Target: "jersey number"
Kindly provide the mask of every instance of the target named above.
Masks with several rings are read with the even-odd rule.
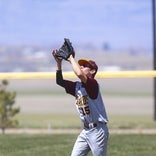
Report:
[[[84,106],[86,107],[79,107],[80,111],[83,115],[87,115],[90,114],[89,106]]]

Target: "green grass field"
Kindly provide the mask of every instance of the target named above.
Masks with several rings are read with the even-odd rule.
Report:
[[[18,128],[43,128],[45,129],[50,128],[54,129],[71,128],[81,128],[81,124],[79,119],[77,115],[71,114],[29,114],[25,113],[27,114],[20,114],[16,117],[19,122],[19,124]],[[153,119],[153,116],[151,115],[110,115],[109,118],[109,123],[108,125],[110,129],[155,129],[156,127],[156,123]]]
[[[77,136],[77,134],[62,134],[60,135],[0,135],[0,156],[53,156],[69,156],[72,150],[73,145]],[[155,156],[156,152],[156,135],[125,135],[116,135],[112,134],[114,135],[110,135],[108,149],[108,156],[113,156],[111,155],[120,156]]]

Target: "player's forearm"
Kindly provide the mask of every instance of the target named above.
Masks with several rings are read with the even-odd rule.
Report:
[[[57,62],[57,69],[58,71],[62,70],[62,63],[61,62]]]
[[[61,86],[64,87],[65,87],[65,83],[62,75],[62,70],[57,70],[56,73],[56,83]]]
[[[73,70],[76,75],[82,82],[86,83],[87,79],[87,78],[83,72],[82,71],[80,67],[77,63],[73,57],[74,56],[70,56],[69,60],[72,65]]]
[[[70,62],[72,66],[74,72],[79,78],[79,75],[82,75],[82,72],[79,65],[78,65],[75,60],[71,55],[70,60]]]

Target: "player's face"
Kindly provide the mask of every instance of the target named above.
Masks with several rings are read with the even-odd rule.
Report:
[[[82,65],[81,67],[81,71],[82,70],[84,74],[89,76],[91,73],[90,74],[91,70],[91,69],[92,68],[87,65]]]

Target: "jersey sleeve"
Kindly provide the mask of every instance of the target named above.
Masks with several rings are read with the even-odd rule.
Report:
[[[75,96],[75,90],[76,82],[74,82],[67,80],[63,79],[62,71],[60,70],[56,72],[56,83],[62,87],[65,88],[65,89],[67,93],[72,95]]]
[[[85,88],[87,93],[91,99],[96,99],[98,94],[98,84],[96,80],[92,78],[87,78],[87,81],[84,85]]]
[[[70,94],[74,96],[75,96],[75,92],[76,82],[68,81],[70,80],[65,80],[65,87],[66,93]]]

